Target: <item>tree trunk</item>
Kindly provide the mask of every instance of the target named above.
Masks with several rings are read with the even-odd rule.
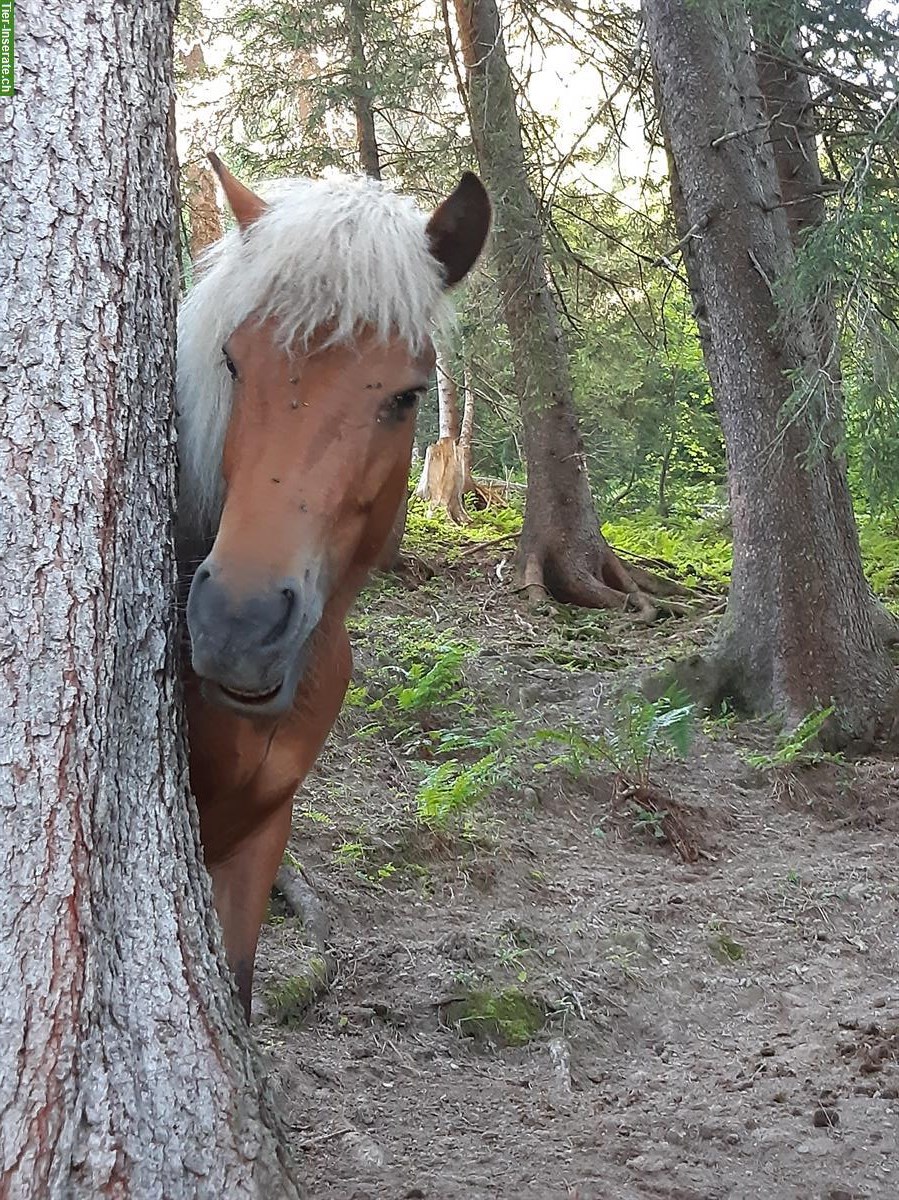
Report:
[[[375,125],[370,81],[365,46],[367,0],[344,0],[347,34],[348,68],[357,133],[357,145],[360,167],[365,174],[378,180],[382,178],[380,156]],[[401,564],[401,548],[406,526],[408,503],[408,492],[403,498],[393,525],[379,556],[376,569],[385,572],[395,571]]]
[[[192,262],[196,263],[197,259],[206,248],[221,239],[223,232],[222,216],[217,201],[215,177],[212,172],[195,161],[184,170],[186,199],[189,218],[189,249]]]
[[[493,254],[511,342],[516,383],[520,398],[528,473],[525,519],[517,555],[517,580],[533,599],[549,593],[561,601],[589,606],[635,608],[648,618],[655,612],[601,535],[592,498],[574,405],[567,354],[557,313],[548,285],[537,204],[527,178],[519,119],[495,0],[454,0],[465,66],[473,139],[482,175],[494,202]]]
[[[189,799],[176,664],[173,395],[176,200],[172,176],[172,0],[125,7],[113,0],[24,0],[17,8],[19,90],[0,132],[7,285],[0,292],[2,405],[0,409],[0,517],[5,586],[0,591],[0,704],[4,725],[0,796],[6,822],[0,848],[0,942],[0,1197],[63,1200],[298,1196],[228,975]]]
[[[814,108],[807,71],[800,69],[795,32],[785,22],[783,13],[773,9],[759,14],[764,39],[756,55],[757,72],[766,115],[769,121],[769,138],[778,180],[780,197],[794,249],[799,249],[808,233],[822,225],[826,216],[823,180],[819,162]],[[835,304],[832,295],[821,295],[814,300],[810,314],[817,340],[816,352],[823,369],[830,371],[839,385],[839,353]]]
[[[461,428],[457,386],[443,350],[438,347],[436,369],[438,400],[438,440],[426,448],[424,462],[415,494],[432,508],[442,508],[455,523],[463,524],[469,521],[463,502],[465,478],[464,465],[459,444]]]
[[[663,456],[661,464],[658,488],[658,510],[660,518],[664,520],[670,516],[670,509],[667,496],[667,483],[671,460],[676,444],[677,425],[674,423]]]
[[[462,525],[469,521],[463,502],[464,469],[458,444],[452,437],[442,437],[427,447],[422,471],[415,493],[418,498],[425,501],[431,509],[438,507],[443,508],[452,521]]]
[[[439,431],[438,435],[440,439],[449,438],[454,441],[458,440],[460,433],[460,421],[457,385],[444,351],[438,347],[437,352],[436,371],[438,398],[438,413]]]
[[[796,255],[783,204],[745,13],[729,3],[726,15],[714,0],[697,6],[688,0],[644,0],[643,10],[665,129],[682,195],[684,225],[703,231],[692,241],[693,271],[704,305],[711,352],[710,371],[727,448],[734,541],[733,577],[725,620],[712,652],[708,699],[729,696],[754,712],[779,711],[789,723],[824,705],[838,706],[831,733],[834,741],[867,744],[884,734],[897,679],[874,625],[874,609],[864,577],[844,462],[839,385],[822,365],[813,314],[800,296],[788,294]],[[778,308],[776,289],[786,288],[789,302]]]
[[[474,424],[475,399],[468,362],[463,360],[463,415],[458,440],[459,452],[461,460],[463,476],[463,495],[479,491],[471,473]]]
[[[364,173],[376,179],[381,179],[381,164],[375,126],[370,84],[364,39],[367,13],[366,0],[345,0],[345,14],[347,22],[350,82],[357,133],[357,143],[361,168]]]

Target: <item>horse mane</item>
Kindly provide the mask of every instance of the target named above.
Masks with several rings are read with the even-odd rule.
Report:
[[[268,208],[247,230],[233,229],[206,251],[197,264],[199,277],[181,308],[178,321],[177,400],[180,471],[179,525],[199,535],[213,534],[222,506],[221,461],[233,390],[221,347],[230,334],[251,315],[275,319],[281,345],[305,350],[314,334],[327,325],[329,344],[348,343],[367,325],[381,338],[400,336],[416,354],[424,347],[434,323],[442,323],[447,313],[441,266],[431,254],[426,233],[427,218],[409,198],[372,179],[284,180],[267,189]]]

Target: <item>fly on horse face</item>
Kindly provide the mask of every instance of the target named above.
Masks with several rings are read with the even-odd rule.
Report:
[[[210,156],[238,226],[211,250],[179,317],[178,384],[180,479],[179,558],[185,579],[196,563],[186,606],[191,659],[185,670],[191,784],[199,810],[201,837],[229,960],[248,1017],[258,932],[290,831],[292,802],[339,712],[352,671],[345,618],[392,529],[407,486],[417,404],[436,362],[430,332],[444,311],[446,291],[468,274],[483,247],[490,221],[490,204],[479,180],[469,173],[428,219],[412,202],[372,180],[293,181],[266,203]]]

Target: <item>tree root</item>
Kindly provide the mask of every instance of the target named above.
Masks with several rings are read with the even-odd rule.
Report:
[[[583,607],[635,613],[639,620],[649,623],[657,617],[658,608],[636,584],[623,564],[607,544],[603,543],[598,568],[592,572],[579,562],[573,563],[570,556],[563,557],[548,547],[536,547],[523,557],[520,542],[517,586],[525,595],[529,603],[545,601],[550,596],[559,602]]]
[[[561,563],[559,554],[541,546],[523,558],[519,541],[516,588],[532,607],[551,599],[583,607],[635,613],[639,619],[648,623],[653,621],[660,611],[674,615],[686,616],[694,613],[696,602],[704,599],[703,594],[622,557],[606,543],[602,542],[600,570],[588,572],[582,564]],[[476,553],[488,547],[519,538],[519,534],[509,533],[476,544],[461,551],[460,557]]]
[[[398,553],[389,571],[382,571],[381,574],[390,574],[404,584],[409,590],[413,590],[425,582],[433,578],[436,572],[434,567],[422,557],[404,549]]]
[[[299,870],[286,864],[282,864],[278,871],[275,882],[275,887],[291,910],[302,922],[314,945],[323,955],[330,936],[330,922],[321,899]]]
[[[280,1024],[298,1024],[319,998],[327,993],[336,976],[337,966],[334,957],[327,949],[331,930],[330,921],[321,898],[298,868],[282,863],[277,874],[274,887],[294,915],[300,919],[309,944],[299,953],[296,972],[269,987],[265,992],[266,1005],[270,1016]]]
[[[695,863],[702,852],[702,842],[686,815],[686,810],[667,793],[651,782],[645,783],[621,780],[616,790],[616,800],[630,805],[632,811],[642,815],[649,815],[655,818],[665,839],[675,849],[684,863]]]
[[[718,659],[697,653],[676,661],[662,671],[653,670],[645,679],[641,690],[648,700],[655,701],[673,687],[686,694],[699,709],[707,711],[717,708],[728,695],[730,687],[730,673]]]
[[[563,603],[584,607],[636,612],[641,620],[651,622],[657,614],[654,604],[633,584],[628,585],[623,574],[615,578],[623,586],[615,587],[580,568],[562,576],[554,563],[551,568],[535,555],[531,555],[519,573],[517,589],[523,592],[529,604],[540,604],[551,598]]]
[[[640,563],[653,563],[657,566],[666,566],[670,569],[674,569],[671,564],[664,564],[659,561],[646,559],[615,551],[621,561],[626,564],[628,572],[634,582],[644,591],[656,597],[679,597],[696,600],[704,598],[702,593],[679,583],[648,568]]]
[[[875,633],[887,647],[899,645],[899,619],[890,612],[878,598],[872,596],[873,608],[873,621]]]

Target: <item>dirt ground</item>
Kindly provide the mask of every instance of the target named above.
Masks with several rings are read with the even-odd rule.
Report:
[[[370,694],[347,709],[296,806],[291,850],[324,900],[332,924],[333,984],[298,1020],[278,1021],[273,998],[309,957],[300,921],[275,915],[262,934],[253,1023],[312,1198],[343,1200],[575,1200],[750,1200],[895,1200],[899,1195],[899,771],[895,762],[828,763],[788,772],[752,769],[744,754],[773,746],[774,732],[762,723],[699,722],[687,759],[659,763],[653,774],[669,792],[700,855],[687,863],[655,827],[613,806],[609,770],[539,769],[547,754],[516,751],[508,779],[447,832],[430,832],[414,816],[426,735],[448,718],[427,714],[416,731],[380,723]],[[426,631],[478,645],[465,668],[465,720],[480,728],[497,707],[513,714],[517,736],[570,724],[587,736],[608,720],[612,693],[649,665],[705,641],[714,618],[669,620],[648,631],[614,614],[531,613],[519,605],[485,557],[413,589],[384,584],[366,597],[354,630],[358,682],[390,680],[399,652]],[[453,1021],[453,1002],[479,989],[528,997],[546,1020],[525,1045],[508,1046]]]

